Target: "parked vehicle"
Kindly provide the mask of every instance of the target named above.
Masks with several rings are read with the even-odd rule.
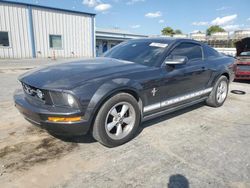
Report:
[[[57,134],[81,135],[90,131],[95,139],[104,145],[110,147],[121,145],[133,138],[140,123],[145,121],[188,106],[205,101],[207,105],[214,107],[222,106],[227,97],[229,82],[234,79],[235,59],[221,54],[205,44],[190,39],[149,38],[126,41],[108,51],[104,57],[50,66],[26,73],[19,78],[23,88],[15,93],[14,98],[16,106],[28,121]]]
[[[237,42],[236,41],[237,57],[237,68],[236,75],[235,79],[240,80],[238,79],[250,80],[250,38],[245,38],[241,40]]]

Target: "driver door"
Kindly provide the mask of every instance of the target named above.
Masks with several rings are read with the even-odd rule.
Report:
[[[166,65],[163,70],[164,80],[164,84],[163,91],[164,95],[162,101],[162,106],[166,106],[164,102],[165,101],[173,100],[173,105],[177,105],[185,100],[180,101],[179,98],[187,95],[191,95],[197,91],[201,91],[205,89],[210,77],[211,73],[207,68],[207,64],[203,58],[203,50],[201,45],[195,43],[187,42],[189,43],[183,42],[185,43],[181,43],[175,47],[167,58],[167,59],[180,56],[188,58],[186,62],[182,64],[170,65]]]

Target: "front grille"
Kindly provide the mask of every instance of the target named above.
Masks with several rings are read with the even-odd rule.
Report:
[[[30,98],[31,98],[44,103],[45,101],[45,96],[44,91],[34,87],[26,84],[24,83],[22,83],[23,89],[27,97],[28,96]]]
[[[238,65],[237,68],[239,71],[250,71],[250,65]]]
[[[237,78],[250,78],[250,75],[236,75]]]
[[[238,59],[238,61],[239,65],[241,63],[249,63],[250,62],[250,58],[242,58]]]

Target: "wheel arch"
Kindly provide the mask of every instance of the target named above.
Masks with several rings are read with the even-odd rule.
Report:
[[[142,98],[140,95],[139,91],[141,87],[137,84],[133,84],[133,86],[128,84],[129,85],[123,85],[123,84],[118,87],[116,86],[118,85],[112,85],[112,87],[106,87],[107,85],[110,86],[110,83],[109,83],[101,86],[96,92],[92,98],[90,104],[91,102],[93,107],[88,107],[85,114],[89,117],[90,125],[91,125],[90,129],[94,128],[93,127],[93,124],[95,120],[95,118],[100,109],[103,104],[113,96],[118,94],[119,93],[126,93],[131,95],[138,103],[139,109],[140,107],[141,115],[142,115],[143,110],[142,112],[143,106]],[[104,90],[102,89],[105,88]],[[105,93],[104,91],[105,89]]]
[[[225,72],[223,73],[222,73],[220,77],[222,76],[226,76],[229,82],[230,80],[230,78],[229,73]]]
[[[98,112],[98,111],[103,104],[109,99],[115,95],[116,95],[120,93],[126,93],[131,95],[131,96],[135,98],[138,103],[140,110],[142,110],[142,100],[139,94],[135,89],[127,87],[123,87],[119,88],[115,90],[110,92],[104,96],[102,98],[95,108],[97,112]]]
[[[221,73],[217,74],[217,76],[215,76],[212,82],[210,83],[212,83],[212,87],[214,87],[214,86],[220,77],[223,76],[227,77],[228,81],[230,81],[230,74],[226,71],[222,71],[224,72],[219,72]]]

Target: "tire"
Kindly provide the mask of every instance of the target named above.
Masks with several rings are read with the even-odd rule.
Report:
[[[129,94],[125,93],[118,93],[105,102],[100,108],[98,112],[93,125],[92,134],[95,139],[102,144],[108,147],[115,147],[123,144],[131,140],[135,135],[138,127],[140,123],[140,111],[138,103],[134,97]]]
[[[217,81],[213,88],[213,89],[208,98],[206,101],[206,103],[208,106],[215,107],[219,107],[223,105],[227,97],[228,93],[228,89],[229,81],[227,77],[225,76],[221,76]]]

